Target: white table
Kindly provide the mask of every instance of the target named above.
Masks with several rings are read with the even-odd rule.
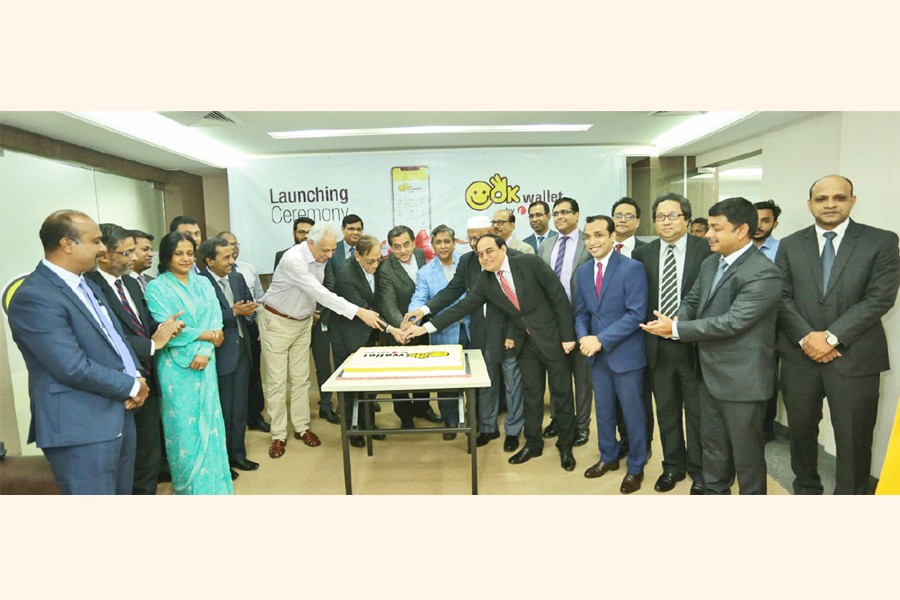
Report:
[[[340,412],[341,420],[341,438],[346,494],[352,494],[351,470],[349,444],[349,435],[364,435],[366,440],[367,456],[373,456],[372,435],[381,434],[413,434],[458,432],[468,436],[468,452],[471,456],[472,478],[472,493],[477,495],[476,420],[476,388],[490,387],[491,383],[480,349],[464,350],[470,375],[459,377],[385,379],[339,379],[344,365],[339,366],[324,384],[320,386],[320,390],[338,393],[355,392],[359,394],[354,402],[354,408],[360,403],[364,404],[376,401],[378,393],[401,392],[426,392],[425,396],[413,399],[428,399],[427,392],[457,390],[459,400],[465,402],[465,422],[455,427],[441,427],[406,429],[375,429],[370,421],[372,411],[360,411],[366,414],[366,425],[350,431],[349,416],[343,408]],[[416,350],[427,350],[427,347],[416,346]]]

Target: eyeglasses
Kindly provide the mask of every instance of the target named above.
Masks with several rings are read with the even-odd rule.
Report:
[[[131,250],[129,251],[109,251],[110,254],[116,254],[122,256],[126,258],[133,256],[135,254],[136,250]]]
[[[664,222],[665,220],[676,221],[683,216],[683,213],[672,212],[667,214],[656,214],[655,219],[656,222]]]
[[[509,220],[493,220],[489,222],[494,226],[498,226],[504,223],[509,223],[513,221]]]
[[[620,220],[632,221],[637,219],[637,216],[634,214],[613,213],[613,219]]]
[[[552,216],[555,217],[572,214],[574,214],[574,210],[563,209],[562,210],[554,211],[552,212]]]
[[[309,234],[309,230],[296,230],[295,233],[300,236],[305,237]]]
[[[530,213],[529,215],[529,219],[543,218],[543,217],[547,215],[547,213],[543,212],[536,212],[534,213]]]

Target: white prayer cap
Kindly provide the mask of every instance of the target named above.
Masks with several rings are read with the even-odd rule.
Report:
[[[491,223],[489,217],[482,215],[474,216],[469,218],[467,222],[467,229],[475,229],[486,228],[491,227]]]

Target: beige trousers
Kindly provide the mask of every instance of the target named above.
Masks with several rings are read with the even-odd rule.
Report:
[[[309,373],[312,316],[300,321],[287,319],[276,315],[266,310],[260,310],[264,325],[261,329],[261,365],[265,376],[264,385],[267,411],[270,417],[272,439],[287,440],[287,383],[289,378],[291,387],[290,417],[293,430],[298,433],[308,430],[310,422]]]

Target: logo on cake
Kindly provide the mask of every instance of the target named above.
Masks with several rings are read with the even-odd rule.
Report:
[[[365,355],[373,358],[396,357],[404,357],[422,359],[444,357],[449,356],[449,353],[445,351],[419,352],[399,352],[395,351],[391,352],[369,353]]]

